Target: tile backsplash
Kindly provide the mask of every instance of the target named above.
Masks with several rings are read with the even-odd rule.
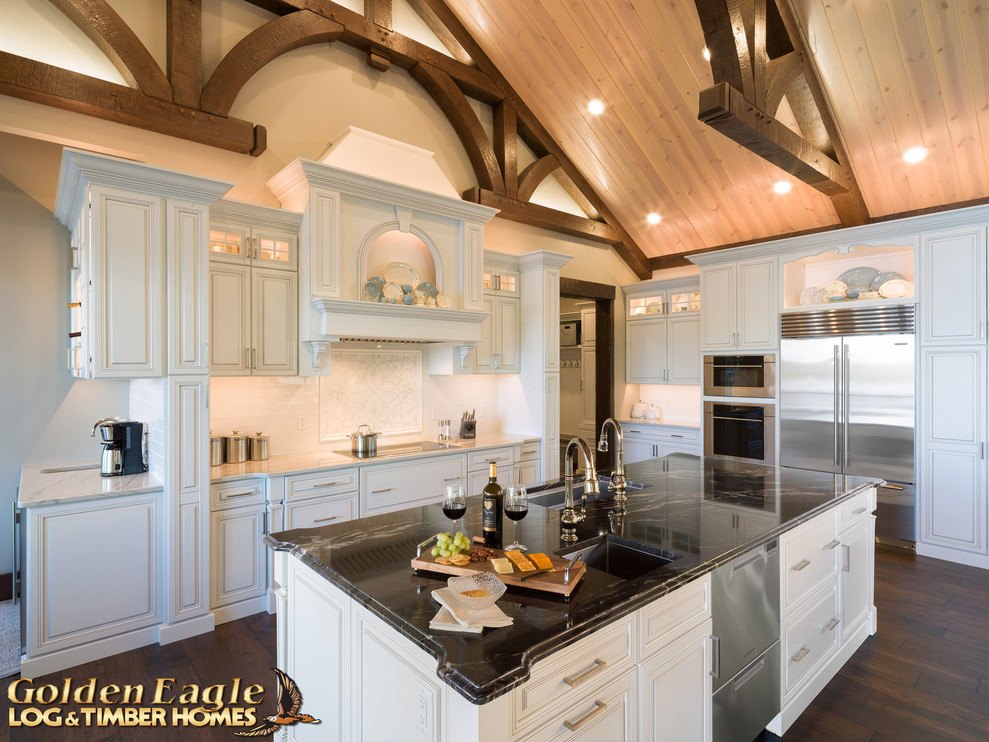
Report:
[[[463,410],[476,409],[480,432],[500,431],[498,380],[496,375],[460,376],[431,376],[423,371],[422,351],[360,349],[352,354],[350,349],[334,349],[331,354],[331,375],[321,377],[215,377],[210,380],[210,427],[214,435],[223,435],[235,430],[250,434],[260,432],[270,437],[269,452],[272,456],[350,448],[346,436],[364,421],[374,426],[372,418],[387,426],[392,418],[401,421],[389,429],[429,440],[437,437],[437,419],[450,418],[456,434]],[[411,366],[417,367],[420,401],[415,404]],[[324,428],[323,420],[335,421]]]
[[[165,456],[164,415],[165,393],[165,379],[136,379],[129,382],[129,418],[146,424],[148,451],[148,467],[151,474],[164,482]]]

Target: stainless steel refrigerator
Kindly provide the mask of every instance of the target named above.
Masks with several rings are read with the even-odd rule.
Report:
[[[871,310],[828,310],[784,317],[781,342],[779,418],[780,434],[780,462],[782,466],[857,475],[882,477],[890,484],[879,492],[876,528],[877,540],[897,545],[915,541],[914,412],[915,362],[912,307],[902,306]]]

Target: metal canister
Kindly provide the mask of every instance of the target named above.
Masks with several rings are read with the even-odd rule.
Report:
[[[232,435],[226,437],[226,463],[241,463],[247,460],[248,454],[247,435],[238,435],[238,431],[234,430]]]
[[[262,461],[268,459],[269,443],[269,436],[264,436],[260,431],[248,439],[249,447],[249,457],[251,461]]]
[[[211,431],[210,438],[210,466],[217,466],[225,463],[226,459],[225,455],[226,441],[224,436],[214,436]]]

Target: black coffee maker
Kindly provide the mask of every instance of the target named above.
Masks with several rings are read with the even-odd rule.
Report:
[[[93,426],[92,437],[99,431],[103,442],[103,449],[101,461],[101,475],[105,477],[141,473],[148,470],[144,444],[144,424],[140,422],[102,419]]]

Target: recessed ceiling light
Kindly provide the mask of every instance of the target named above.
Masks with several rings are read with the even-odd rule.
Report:
[[[786,180],[778,180],[773,183],[773,188],[776,193],[781,194],[785,194],[789,192],[792,188],[792,183]]]
[[[902,155],[903,160],[909,163],[918,163],[924,160],[928,154],[928,149],[923,146],[913,146],[904,151]]]
[[[659,224],[661,220],[661,216],[657,213],[653,212],[648,214],[646,218],[648,223],[654,225]]]
[[[711,59],[711,53],[708,47],[705,46],[702,51],[702,56],[703,56],[705,60],[710,61]]]
[[[593,99],[589,101],[587,108],[588,107],[589,112],[595,115],[600,115],[605,109],[605,105],[601,100],[597,99]]]

